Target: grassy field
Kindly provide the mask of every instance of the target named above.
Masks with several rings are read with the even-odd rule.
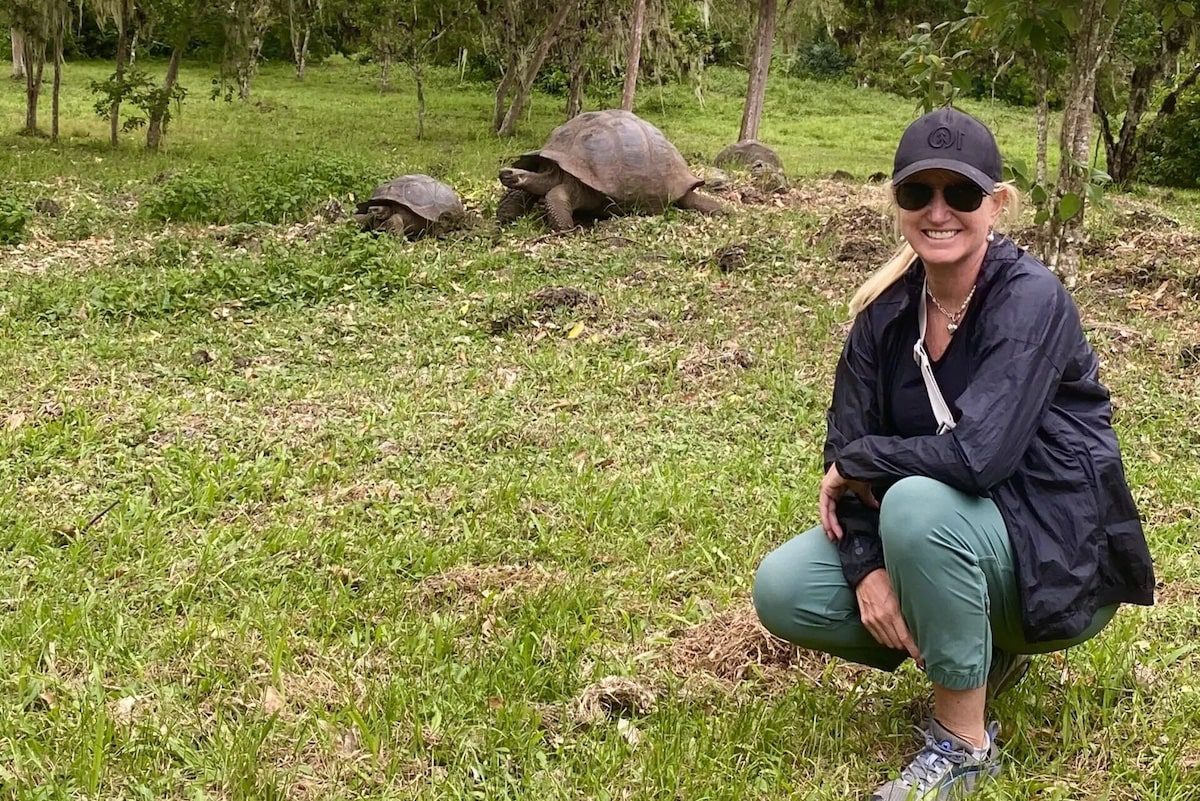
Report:
[[[133,139],[111,152],[85,86],[105,65],[68,65],[62,143],[0,135],[0,196],[39,206],[24,243],[0,248],[0,798],[844,799],[862,797],[915,749],[908,728],[924,714],[927,687],[913,666],[888,675],[780,647],[755,630],[746,612],[753,569],[766,551],[814,522],[825,404],[851,292],[887,248],[872,189],[824,179],[834,170],[885,171],[910,101],[848,86],[773,79],[763,137],[781,150],[794,187],[770,198],[726,192],[737,213],[718,220],[680,213],[607,222],[569,237],[547,237],[534,220],[498,233],[488,219],[499,193],[495,170],[557,123],[562,98],[539,96],[518,140],[501,143],[488,132],[489,89],[435,74],[427,140],[415,143],[411,93],[379,94],[367,67],[318,67],[302,87],[279,65],[264,70],[251,105],[207,100],[208,70],[184,70],[189,97],[161,155],[147,156]],[[1046,659],[995,709],[1007,735],[1006,770],[984,799],[1195,799],[1200,797],[1200,505],[1199,194],[1140,189],[1095,218],[1077,298],[1115,397],[1117,425],[1161,580],[1156,608],[1126,608],[1096,641]],[[485,221],[466,233],[410,244],[373,239],[318,214],[387,175],[420,170],[452,180]],[[715,70],[701,105],[686,87],[644,86],[639,111],[663,128],[698,166],[737,134],[739,76]],[[1033,114],[1000,106],[967,105],[996,127],[1008,155],[1032,152]],[[0,130],[15,131],[23,118],[19,86],[0,84]]]

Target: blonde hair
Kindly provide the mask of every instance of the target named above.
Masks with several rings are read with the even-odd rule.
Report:
[[[886,263],[872,274],[859,288],[850,301],[850,313],[856,316],[874,301],[881,294],[904,275],[917,258],[917,253],[907,241],[900,239],[900,245]],[[997,190],[1002,192],[1002,207],[995,226],[995,230],[1002,231],[1018,218],[1022,203],[1021,193],[1012,181],[997,184]],[[899,238],[899,227],[898,212],[893,191],[888,191],[888,211],[893,221],[897,238]]]

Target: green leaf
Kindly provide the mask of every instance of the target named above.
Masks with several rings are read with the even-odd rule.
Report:
[[[1034,224],[1039,226],[1047,222],[1050,217],[1050,213],[1049,209],[1040,209],[1034,217]]]
[[[1074,34],[1078,31],[1081,21],[1077,8],[1070,6],[1063,5],[1059,10],[1059,14],[1063,24],[1069,33]]]
[[[1193,4],[1188,2],[1177,3],[1177,8],[1180,15],[1190,18],[1195,17],[1195,8]]]
[[[1177,19],[1175,6],[1167,5],[1162,10],[1162,23],[1164,28],[1167,29],[1173,27]]]
[[[1045,188],[1039,184],[1034,186],[1031,191],[1031,200],[1035,205],[1040,207],[1044,205],[1048,199],[1048,194]]]
[[[959,90],[965,92],[971,88],[973,80],[972,74],[963,69],[956,69],[952,72],[951,79],[951,83]]]
[[[1078,193],[1067,193],[1060,199],[1058,207],[1058,215],[1060,220],[1065,221],[1069,220],[1079,214],[1083,207],[1083,199]]]

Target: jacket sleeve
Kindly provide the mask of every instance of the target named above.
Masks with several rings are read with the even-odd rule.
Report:
[[[881,430],[880,415],[877,399],[877,354],[869,314],[864,312],[857,316],[839,359],[835,374],[833,398],[827,414],[827,434],[824,449],[824,464],[826,472],[846,445]],[[878,512],[864,505],[850,492],[838,501],[837,514],[845,535],[837,544],[844,575],[849,585],[853,588],[868,574],[884,566],[882,545],[878,535]]]
[[[1015,473],[1056,393],[1074,343],[1083,336],[1075,306],[1054,276],[1046,275],[1053,283],[1052,289],[1042,280],[1025,280],[998,290],[995,308],[978,320],[983,339],[971,382],[957,400],[960,415],[955,429],[942,435],[906,438],[865,435],[839,449],[836,460],[840,472],[848,478],[871,481],[918,475],[933,478],[970,494],[985,495]]]

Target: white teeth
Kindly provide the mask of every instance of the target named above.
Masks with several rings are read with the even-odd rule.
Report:
[[[922,232],[928,237],[934,239],[948,239],[954,237],[959,232],[955,231],[936,231],[929,230]]]

